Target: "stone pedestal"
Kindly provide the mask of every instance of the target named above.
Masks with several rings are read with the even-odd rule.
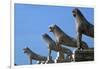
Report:
[[[87,48],[89,49],[85,49],[79,50],[77,49],[75,52],[75,60],[76,62],[83,61],[93,61],[94,59],[94,48]]]

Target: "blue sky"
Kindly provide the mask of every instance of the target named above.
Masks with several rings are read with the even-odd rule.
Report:
[[[30,49],[38,54],[45,56],[48,56],[47,46],[45,42],[43,40],[41,35],[44,33],[47,33],[55,40],[53,33],[50,33],[48,30],[48,26],[52,24],[57,24],[66,34],[70,35],[70,36],[75,38],[76,34],[74,17],[72,15],[72,11],[74,8],[75,7],[59,6],[54,6],[40,5],[24,4],[20,4],[16,3],[14,7],[14,36],[15,50],[14,54],[15,52],[15,58],[14,60],[16,64],[20,65],[24,65],[28,64],[29,66],[29,60],[26,54],[23,53],[23,48],[27,47],[27,45]],[[94,22],[94,9],[92,8],[83,8],[79,7],[79,8],[87,19],[87,20],[93,24]],[[83,36],[83,40],[90,46],[88,47],[92,47],[94,46],[94,42],[92,38],[85,36]],[[53,59],[56,57],[56,52],[54,52],[52,53]],[[35,61],[32,62],[35,64]],[[73,50],[72,48],[71,50]]]

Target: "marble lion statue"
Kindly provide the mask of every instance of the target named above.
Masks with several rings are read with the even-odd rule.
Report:
[[[39,55],[40,54],[37,54],[27,47],[22,50],[24,50],[24,54],[25,52],[28,56],[30,61],[30,64],[32,64],[32,60],[34,60],[38,61],[38,64],[44,63],[42,64],[46,63],[47,59],[47,57]]]
[[[65,33],[62,29],[55,24],[54,25],[50,25],[49,27],[49,31],[53,33],[56,39],[56,45],[58,46],[63,45],[68,46],[73,48],[77,48],[77,40],[76,39],[71,37]],[[88,46],[86,42],[82,41],[81,40],[82,45],[81,46],[82,49],[88,48]]]
[[[83,34],[90,37],[94,38],[94,25],[91,24],[84,16],[81,11],[77,8],[73,9],[72,13],[74,18],[75,18],[76,27],[77,37],[77,44],[80,49],[82,45],[81,40],[82,42],[82,34]]]
[[[47,44],[48,46],[49,56],[51,56],[51,51],[54,51],[59,52],[59,57],[60,55],[59,59],[62,60],[64,60],[64,56],[63,58],[64,54],[63,56],[64,53],[67,54],[67,55],[70,59],[71,61],[72,57],[72,51],[69,49],[61,46],[57,46],[54,40],[46,33],[42,34],[42,36],[44,40]]]

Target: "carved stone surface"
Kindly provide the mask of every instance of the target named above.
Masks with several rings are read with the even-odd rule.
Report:
[[[93,61],[94,59],[94,48],[90,48],[88,49],[78,50],[78,48],[75,52],[75,59],[76,63],[78,61]]]

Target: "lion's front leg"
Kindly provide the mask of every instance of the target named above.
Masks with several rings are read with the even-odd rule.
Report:
[[[62,43],[62,37],[58,37],[60,38],[56,40],[57,51],[58,50],[62,50],[60,48],[62,47],[60,47]]]
[[[56,42],[56,49],[59,51],[61,47],[60,48],[60,43],[58,42]]]
[[[62,52],[58,52],[57,56],[58,56],[56,60],[57,63],[63,62],[64,58],[64,53]]]
[[[30,56],[30,64],[32,64],[32,58]]]
[[[52,49],[48,48],[48,52],[49,56],[48,54],[48,60],[50,60],[51,54],[51,50]]]
[[[82,33],[81,32],[77,32],[77,48],[80,49],[82,44],[81,45]]]

